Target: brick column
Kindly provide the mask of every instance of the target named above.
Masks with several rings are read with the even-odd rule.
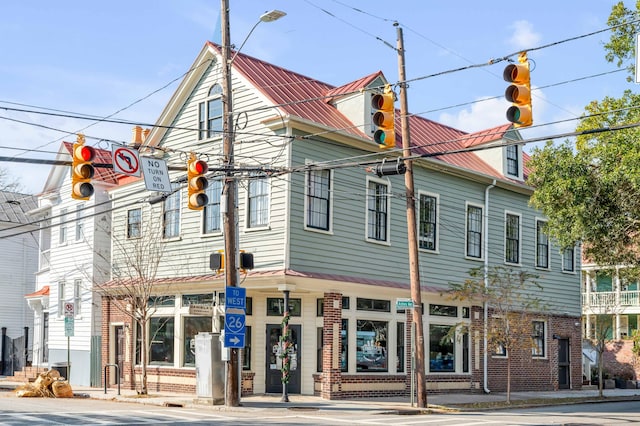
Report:
[[[341,336],[340,331],[342,319],[342,295],[339,293],[324,293],[324,300],[323,333],[323,342],[322,363],[323,369],[321,383],[321,397],[324,399],[339,399],[341,392],[341,368],[340,364],[341,350]]]

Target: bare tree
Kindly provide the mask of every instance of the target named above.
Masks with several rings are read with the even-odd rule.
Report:
[[[159,266],[164,254],[164,245],[162,241],[162,220],[148,220],[141,229],[134,230],[134,235],[130,235],[126,238],[120,238],[111,232],[112,249],[110,254],[113,260],[104,264],[111,269],[111,279],[104,283],[94,283],[94,289],[103,296],[109,297],[110,303],[120,312],[129,317],[136,326],[140,343],[140,363],[141,367],[140,382],[135,384],[138,393],[144,395],[148,394],[147,377],[147,367],[150,357],[151,343],[154,336],[149,336],[149,323],[167,289],[159,288],[156,278]]]
[[[596,316],[596,322],[593,333],[588,336],[597,354],[598,386],[599,396],[603,398],[604,380],[604,354],[607,348],[607,344],[614,339],[613,318],[611,314],[600,314]]]
[[[22,187],[20,182],[17,177],[12,177],[6,169],[0,168],[0,191],[15,192],[22,192]]]
[[[506,402],[510,404],[511,388],[511,362],[514,354],[518,351],[531,354],[536,347],[532,336],[534,320],[540,317],[543,307],[542,300],[535,295],[543,288],[536,282],[537,276],[521,271],[515,271],[509,267],[495,266],[488,269],[485,276],[485,269],[481,267],[470,270],[468,279],[461,283],[450,283],[449,296],[454,300],[481,302],[491,313],[485,328],[487,346],[506,356],[507,378]]]

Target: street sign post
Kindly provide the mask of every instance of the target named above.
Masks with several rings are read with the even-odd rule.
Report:
[[[244,348],[245,344],[245,328],[246,296],[246,288],[232,287],[227,286],[225,289],[225,308],[224,347],[229,348]]]
[[[411,309],[415,306],[414,305],[412,300],[408,298],[399,298],[397,299],[396,300],[396,309]]]

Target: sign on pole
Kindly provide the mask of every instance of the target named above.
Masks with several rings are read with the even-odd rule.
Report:
[[[225,289],[225,308],[224,347],[229,348],[244,348],[245,344],[245,334],[246,292],[245,288],[227,286]]]
[[[411,299],[407,298],[400,298],[396,299],[396,309],[410,309],[414,307],[413,301]]]
[[[64,314],[65,318],[71,317],[72,319],[74,316],[74,303],[70,302],[64,302]]]
[[[74,335],[74,318],[72,317],[65,317],[64,321],[65,329],[65,337],[73,337]]]
[[[158,159],[150,157],[142,157],[141,160],[142,169],[144,176],[145,186],[147,190],[169,193],[172,191],[167,165],[165,160]]]
[[[139,177],[141,176],[140,162],[137,150],[127,147],[112,145],[112,160],[113,168],[115,173]]]

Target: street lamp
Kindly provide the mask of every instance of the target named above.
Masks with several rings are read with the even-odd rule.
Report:
[[[249,32],[242,43],[233,56],[230,61],[231,64],[235,58],[240,51],[246,43],[249,38],[258,25],[262,22],[272,22],[281,18],[287,14],[283,11],[277,10],[271,10],[261,15],[259,19]]]
[[[222,35],[221,39],[222,79],[223,137],[223,161],[225,176],[223,191],[226,208],[223,218],[223,227],[225,247],[225,286],[235,288],[238,284],[238,262],[239,252],[237,239],[236,190],[234,163],[234,136],[232,98],[231,64],[248,39],[251,34],[260,22],[272,22],[287,14],[276,10],[264,13],[253,27],[232,58],[231,55],[229,13],[229,0],[221,0],[221,25]],[[231,348],[226,374],[225,399],[225,405],[234,407],[240,405],[240,382],[239,353],[237,348]]]

